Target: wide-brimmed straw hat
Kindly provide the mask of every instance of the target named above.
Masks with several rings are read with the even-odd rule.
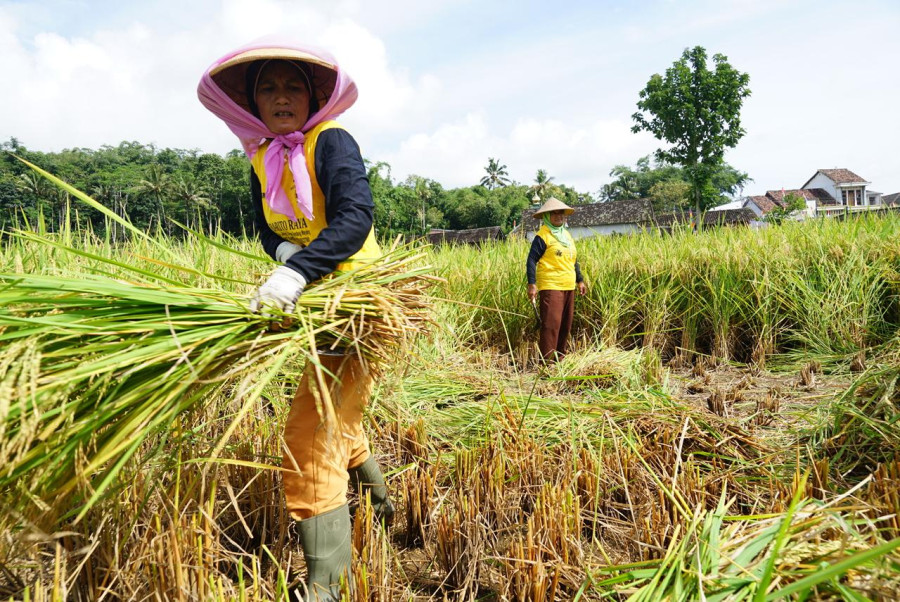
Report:
[[[215,83],[235,102],[247,111],[252,113],[247,87],[247,71],[254,62],[277,59],[295,61],[305,64],[308,69],[318,107],[324,107],[335,90],[337,78],[337,66],[321,58],[300,50],[276,46],[249,49],[236,55],[211,69],[209,73]]]
[[[538,218],[541,214],[559,210],[563,210],[567,216],[573,214],[575,210],[561,201],[551,196],[540,208],[533,213],[533,218]]]

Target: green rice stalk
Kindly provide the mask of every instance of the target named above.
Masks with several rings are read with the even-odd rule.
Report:
[[[90,497],[80,510],[79,517],[109,489],[117,475],[150,435],[166,430],[179,414],[204,402],[209,393],[227,386],[242,394],[240,415],[260,397],[262,390],[288,366],[316,359],[316,349],[343,349],[377,366],[402,355],[410,340],[430,324],[430,302],[426,292],[432,280],[420,250],[397,246],[371,266],[323,279],[309,287],[299,299],[294,315],[266,316],[248,312],[246,291],[233,291],[236,282],[177,263],[173,253],[147,237],[152,250],[162,249],[164,269],[179,276],[162,276],[126,261],[78,251],[47,237],[19,233],[27,242],[88,258],[97,268],[72,276],[0,272],[0,473],[0,490],[33,492],[52,506],[67,506],[74,492]],[[23,507],[29,504],[27,496],[12,495]],[[214,284],[210,286],[192,285],[191,280]]]

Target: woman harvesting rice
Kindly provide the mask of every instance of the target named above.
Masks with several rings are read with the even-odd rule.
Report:
[[[542,225],[534,237],[526,263],[527,293],[533,304],[540,296],[539,309],[540,321],[539,350],[544,361],[555,361],[565,356],[574,313],[574,298],[576,289],[581,296],[587,293],[577,259],[577,254],[573,238],[565,227],[567,216],[575,212],[573,208],[552,197],[533,214],[534,219],[542,219]]]
[[[266,252],[281,263],[258,290],[251,303],[251,310],[291,312],[307,284],[338,270],[347,270],[381,255],[374,236],[372,197],[360,151],[352,136],[333,120],[357,100],[356,85],[327,53],[295,44],[261,41],[227,54],[212,65],[203,76],[197,91],[202,103],[226,123],[239,138],[252,164],[251,187],[258,235]],[[336,600],[341,577],[348,577],[351,559],[350,516],[347,500],[348,481],[369,494],[377,516],[388,521],[394,513],[381,472],[371,453],[362,424],[364,408],[372,390],[372,376],[356,355],[319,352],[324,379],[335,408],[335,424],[328,424],[317,410],[317,379],[309,366],[304,374],[285,425],[284,488],[288,512],[296,519],[308,570],[307,587],[313,600]]]

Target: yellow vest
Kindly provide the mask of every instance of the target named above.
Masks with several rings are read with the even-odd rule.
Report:
[[[539,230],[536,235],[544,240],[547,248],[536,266],[536,282],[538,290],[574,290],[576,283],[575,266],[577,255],[573,239],[567,230],[563,231],[570,243],[569,249],[563,246],[553,235],[545,223]]]
[[[313,220],[307,220],[300,210],[297,201],[293,175],[289,167],[287,154],[285,154],[285,164],[282,177],[282,185],[292,206],[296,221],[285,215],[272,211],[265,199],[267,187],[264,160],[269,143],[262,144],[251,160],[252,167],[259,180],[263,197],[262,204],[265,219],[271,229],[279,236],[285,240],[305,247],[316,238],[327,225],[325,214],[325,196],[318,183],[315,171],[315,150],[319,134],[327,129],[342,128],[336,121],[326,121],[316,126],[305,135],[304,150],[307,167],[311,180],[313,197],[312,202]],[[361,249],[347,260],[337,266],[336,271],[349,271],[381,257],[380,248],[375,238],[373,225]]]

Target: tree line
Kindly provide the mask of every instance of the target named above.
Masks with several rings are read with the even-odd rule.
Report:
[[[90,224],[96,231],[103,232],[106,224],[102,214],[82,204],[71,205],[67,194],[14,158],[21,157],[57,176],[87,194],[106,207],[144,229],[163,228],[170,232],[177,229],[173,222],[207,230],[220,227],[231,233],[249,232],[252,228],[249,197],[249,168],[242,151],[232,151],[225,156],[145,145],[138,142],[122,142],[117,146],[104,146],[98,149],[76,148],[54,153],[31,151],[13,137],[0,146],[0,228],[33,227],[40,219],[47,230],[54,231],[61,227],[71,206],[71,218],[83,226]]]
[[[78,204],[67,217],[68,195],[15,159],[15,155],[32,162],[86,193],[106,207],[144,229],[162,228],[170,233],[179,232],[176,222],[205,231],[220,229],[235,235],[251,234],[254,227],[250,197],[249,164],[241,150],[233,150],[224,156],[192,150],[174,149],[131,141],[97,149],[77,148],[49,153],[29,150],[19,140],[12,138],[0,144],[0,229],[31,227],[39,221],[50,231],[58,230],[67,218],[102,232],[107,223],[98,211]],[[436,180],[414,175],[395,182],[389,163],[365,161],[375,204],[376,229],[382,236],[421,235],[433,228],[458,229],[500,226],[506,233],[516,225],[525,209],[535,201],[553,195],[574,206],[595,201],[592,195],[553,181],[544,169],[538,171],[534,184],[527,185],[509,181],[505,166],[491,158],[482,182],[469,187],[446,189]]]
[[[237,236],[252,233],[254,227],[249,192],[249,165],[242,151],[234,150],[224,156],[192,150],[172,149],[131,141],[97,149],[77,148],[51,153],[29,150],[13,137],[0,146],[0,229],[31,227],[40,220],[50,232],[59,229],[67,217],[68,195],[15,159],[13,155],[26,159],[75,186],[114,212],[146,230],[161,227],[170,233],[180,231],[175,222],[206,231],[220,229]],[[652,198],[657,213],[686,208],[690,205],[689,184],[682,168],[664,163],[651,164],[648,156],[638,159],[636,166],[618,165],[608,174],[614,179],[593,194],[557,182],[545,169],[538,170],[532,183],[524,184],[510,180],[507,168],[499,159],[489,158],[484,177],[474,186],[446,189],[437,181],[416,174],[395,182],[389,163],[365,161],[375,206],[376,229],[382,236],[421,235],[434,228],[452,230],[496,226],[507,232],[517,224],[526,208],[554,196],[571,206],[636,198]],[[749,179],[747,175],[725,164],[705,193],[708,207],[738,192]],[[102,214],[86,206],[76,205],[68,218],[103,232],[106,224]]]

